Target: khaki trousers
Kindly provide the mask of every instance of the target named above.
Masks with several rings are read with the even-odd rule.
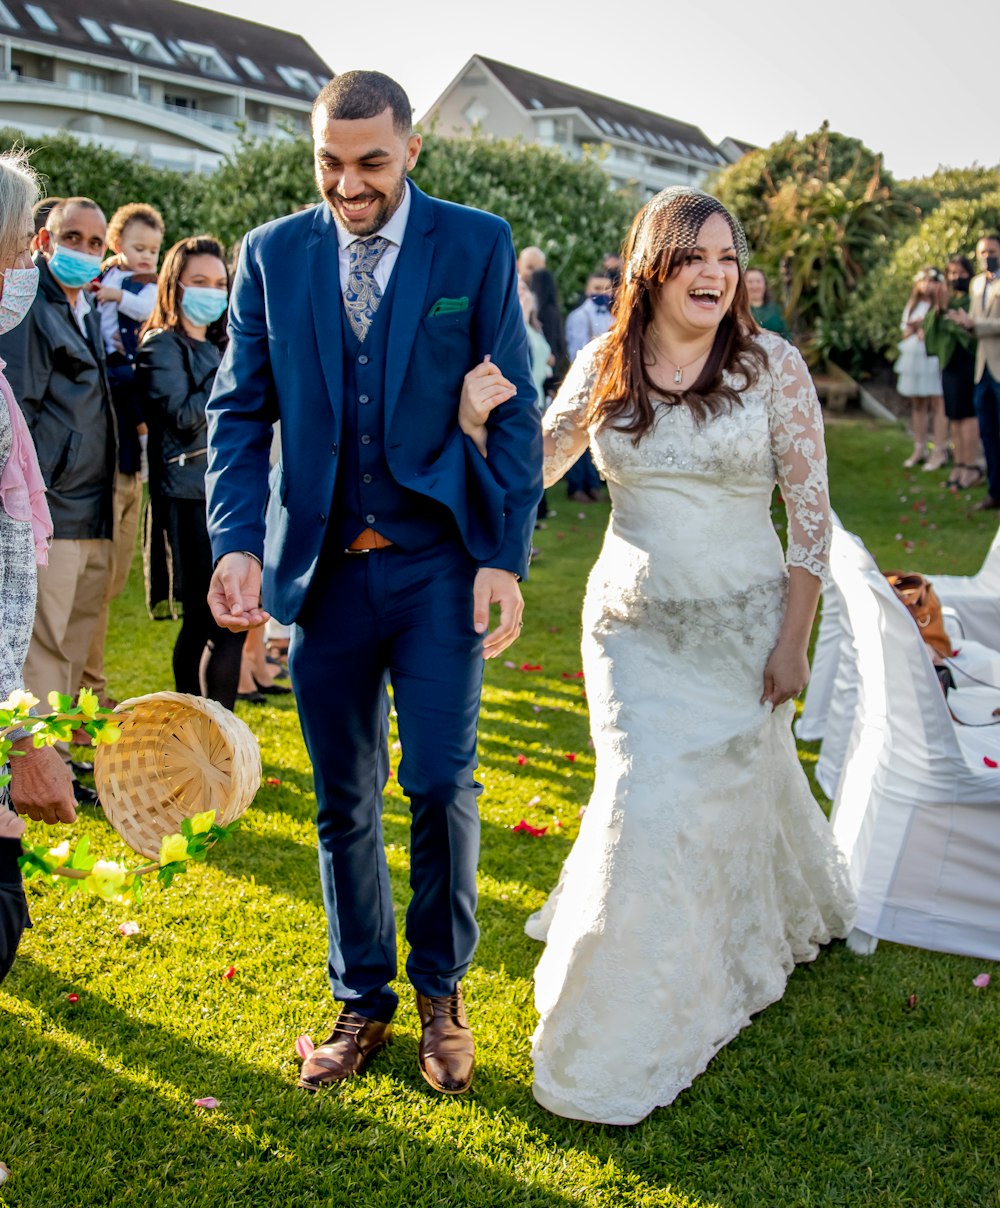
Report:
[[[38,595],[32,635],[24,667],[24,685],[44,703],[51,690],[76,697],[92,637],[106,592],[112,545],[110,539],[54,539],[50,547],[48,567],[38,567]]]
[[[108,625],[110,603],[124,590],[132,563],[142,508],[142,483],[138,474],[126,475],[118,472],[116,476],[114,498],[114,533],[106,591],[94,629],[79,686],[89,688],[99,695],[106,694],[107,683],[104,665],[104,651]]]

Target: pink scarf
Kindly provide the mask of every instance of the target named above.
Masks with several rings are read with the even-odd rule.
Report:
[[[53,533],[53,526],[45,495],[45,487],[32,439],[23,415],[3,374],[6,364],[0,357],[0,393],[6,404],[10,417],[12,440],[10,453],[0,476],[0,503],[8,516],[17,521],[31,522],[34,541],[36,563],[41,566],[48,565],[48,545]]]

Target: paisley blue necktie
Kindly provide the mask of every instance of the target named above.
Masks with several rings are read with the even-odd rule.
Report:
[[[381,236],[376,236],[367,240],[357,240],[349,245],[350,259],[347,283],[344,292],[344,304],[351,327],[360,342],[365,340],[382,297],[382,293],[374,277],[375,268],[389,244],[389,240]]]

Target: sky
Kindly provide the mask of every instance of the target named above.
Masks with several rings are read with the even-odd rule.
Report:
[[[472,55],[478,53],[697,125],[715,142],[729,135],[764,147],[790,130],[808,134],[828,118],[833,129],[864,140],[898,179],[927,174],[942,166],[1000,163],[1000,122],[996,102],[996,0],[912,0],[904,7],[886,0],[658,0],[473,0],[418,3],[380,0],[370,6],[308,3],[304,0],[202,0],[202,6],[289,29],[305,37],[336,74],[356,67],[385,71],[404,87],[420,119]],[[994,45],[978,65],[972,57],[977,46]]]

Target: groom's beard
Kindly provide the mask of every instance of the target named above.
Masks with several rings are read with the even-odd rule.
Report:
[[[365,237],[373,235],[383,228],[401,204],[406,186],[406,173],[404,169],[391,196],[371,190],[356,197],[344,199],[333,189],[322,193],[331,208],[335,221],[349,234],[356,237]],[[351,202],[357,202],[370,200],[376,202],[374,209],[364,215],[361,219],[355,220],[343,209],[344,200]]]

